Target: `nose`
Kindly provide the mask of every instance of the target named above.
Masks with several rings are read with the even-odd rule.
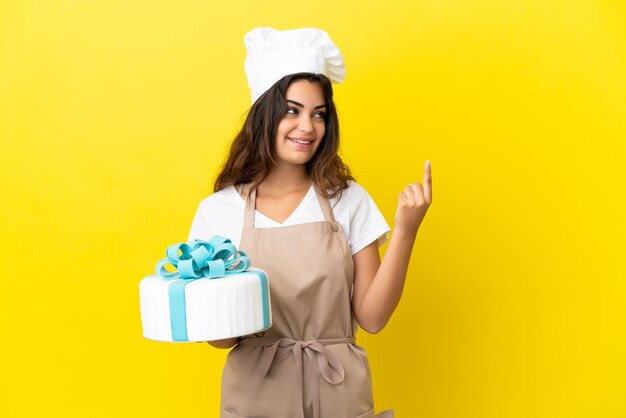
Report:
[[[306,115],[302,115],[299,120],[298,129],[300,131],[304,133],[309,133],[313,132],[313,123],[311,119],[311,118]]]

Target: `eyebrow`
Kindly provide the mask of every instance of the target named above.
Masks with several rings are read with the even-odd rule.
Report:
[[[299,107],[305,108],[304,107],[304,105],[298,102],[293,100],[287,99],[286,101],[291,103]],[[314,109],[314,110],[326,107],[326,105],[324,104],[313,107],[315,108]]]

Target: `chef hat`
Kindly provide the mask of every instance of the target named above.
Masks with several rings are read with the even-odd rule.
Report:
[[[258,27],[245,34],[244,41],[247,51],[247,55],[244,65],[245,71],[251,91],[253,103],[279,80],[286,75],[303,72],[322,74],[326,75],[331,81],[339,83],[345,79],[345,65],[341,53],[325,31],[313,28],[306,28],[281,31],[266,27]]]

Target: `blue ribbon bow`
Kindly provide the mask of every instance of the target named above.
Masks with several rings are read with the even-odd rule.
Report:
[[[169,246],[166,251],[167,258],[161,259],[156,266],[157,275],[167,280],[175,280],[168,289],[172,337],[173,341],[188,341],[186,314],[185,287],[191,282],[201,278],[213,279],[243,272],[250,267],[250,261],[246,253],[238,250],[231,242],[231,240],[220,236],[214,236],[208,241],[195,240],[188,243],[181,243]],[[166,268],[169,264],[176,271],[168,271]]]
[[[161,277],[167,279],[196,279],[204,277],[209,279],[221,277],[227,274],[235,274],[246,270],[250,265],[250,261],[246,253],[238,250],[229,239],[216,235],[208,241],[195,240],[188,243],[181,243],[169,246],[166,251],[166,257],[158,262],[156,266],[156,273]],[[167,264],[172,266],[178,271],[170,271],[166,269]]]

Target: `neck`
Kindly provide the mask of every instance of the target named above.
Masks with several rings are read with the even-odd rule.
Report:
[[[259,186],[259,191],[268,193],[279,192],[287,192],[304,189],[310,187],[311,183],[309,175],[305,172],[305,165],[277,164]]]

